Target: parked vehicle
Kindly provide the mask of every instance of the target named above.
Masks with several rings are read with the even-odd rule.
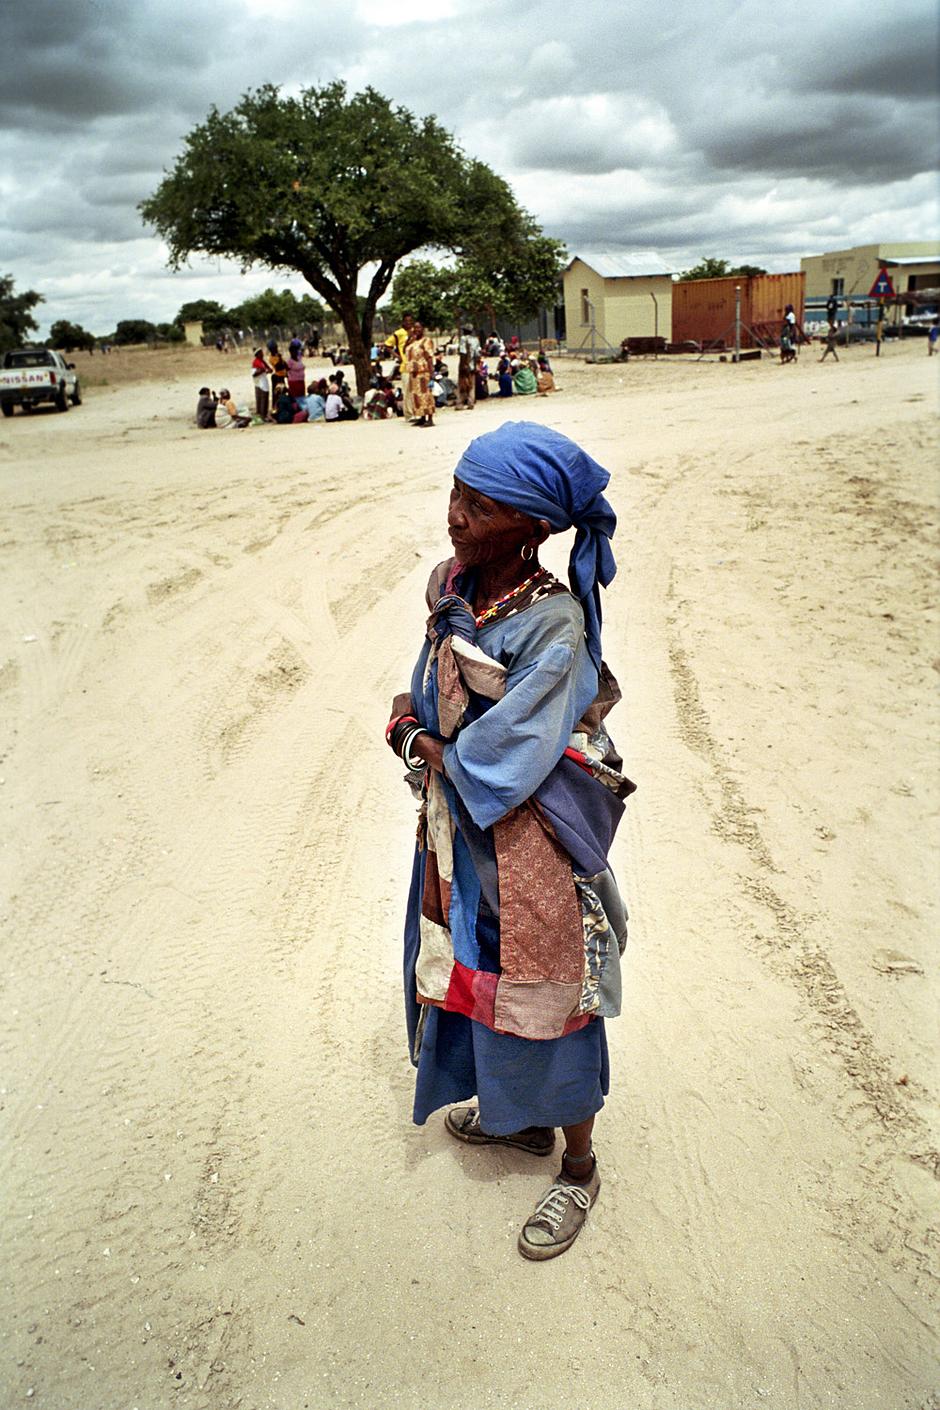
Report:
[[[53,402],[58,411],[67,411],[70,405],[80,405],[82,399],[80,385],[74,363],[66,362],[58,352],[49,349],[28,348],[9,351],[3,355],[0,377],[0,408],[5,417],[11,417],[17,404],[30,412],[41,402]]]

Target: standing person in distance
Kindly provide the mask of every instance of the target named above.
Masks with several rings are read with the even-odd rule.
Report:
[[[434,375],[435,349],[433,340],[427,335],[423,324],[419,321],[414,321],[405,351],[408,362],[415,426],[427,428],[432,427],[436,401],[429,387]]]
[[[264,349],[259,347],[254,352],[251,370],[255,396],[256,413],[263,422],[269,420],[270,395],[270,379],[271,368],[264,356]]]
[[[455,409],[473,409],[476,398],[476,367],[480,352],[480,344],[472,328],[463,327],[458,346],[458,370],[457,393]]]
[[[414,415],[410,372],[406,354],[406,346],[411,336],[415,321],[411,313],[407,312],[402,315],[401,325],[385,340],[383,346],[391,351],[398,360],[403,403],[403,415],[410,420]]]

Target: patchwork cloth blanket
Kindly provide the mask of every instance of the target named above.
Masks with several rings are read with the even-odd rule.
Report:
[[[615,1016],[620,1008],[620,957],[626,942],[628,916],[606,858],[632,784],[625,776],[603,720],[621,692],[604,664],[599,674],[585,646],[582,607],[567,589],[547,573],[540,573],[531,587],[478,629],[468,602],[474,588],[468,572],[450,559],[431,574],[427,638],[415,668],[409,706],[421,725],[445,740],[444,775],[431,771],[422,779],[417,851],[406,931],[406,993],[413,1058],[419,1039],[419,1007],[430,1005],[461,1013],[496,1030],[531,1039],[555,1039],[598,1017]]]

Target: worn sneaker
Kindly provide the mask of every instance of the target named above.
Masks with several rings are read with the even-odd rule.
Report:
[[[601,1184],[596,1162],[591,1178],[585,1185],[569,1183],[562,1171],[555,1182],[539,1202],[520,1233],[518,1240],[518,1250],[523,1256],[532,1260],[545,1260],[565,1252],[576,1239],[586,1220],[588,1212],[596,1200]]]
[[[448,1132],[457,1139],[475,1145],[510,1147],[540,1156],[546,1156],[552,1153],[555,1143],[555,1133],[553,1128],[533,1127],[507,1135],[491,1135],[481,1128],[478,1106],[455,1107],[445,1115],[445,1126]]]

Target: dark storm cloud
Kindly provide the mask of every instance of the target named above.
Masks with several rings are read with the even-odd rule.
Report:
[[[912,103],[902,106],[896,99],[879,97],[839,99],[818,95],[797,104],[770,102],[762,113],[730,113],[722,124],[699,123],[687,128],[688,139],[714,168],[723,171],[759,171],[830,178],[839,182],[849,177],[858,183],[872,184],[916,174],[932,164],[936,130],[935,115],[930,104]]]

